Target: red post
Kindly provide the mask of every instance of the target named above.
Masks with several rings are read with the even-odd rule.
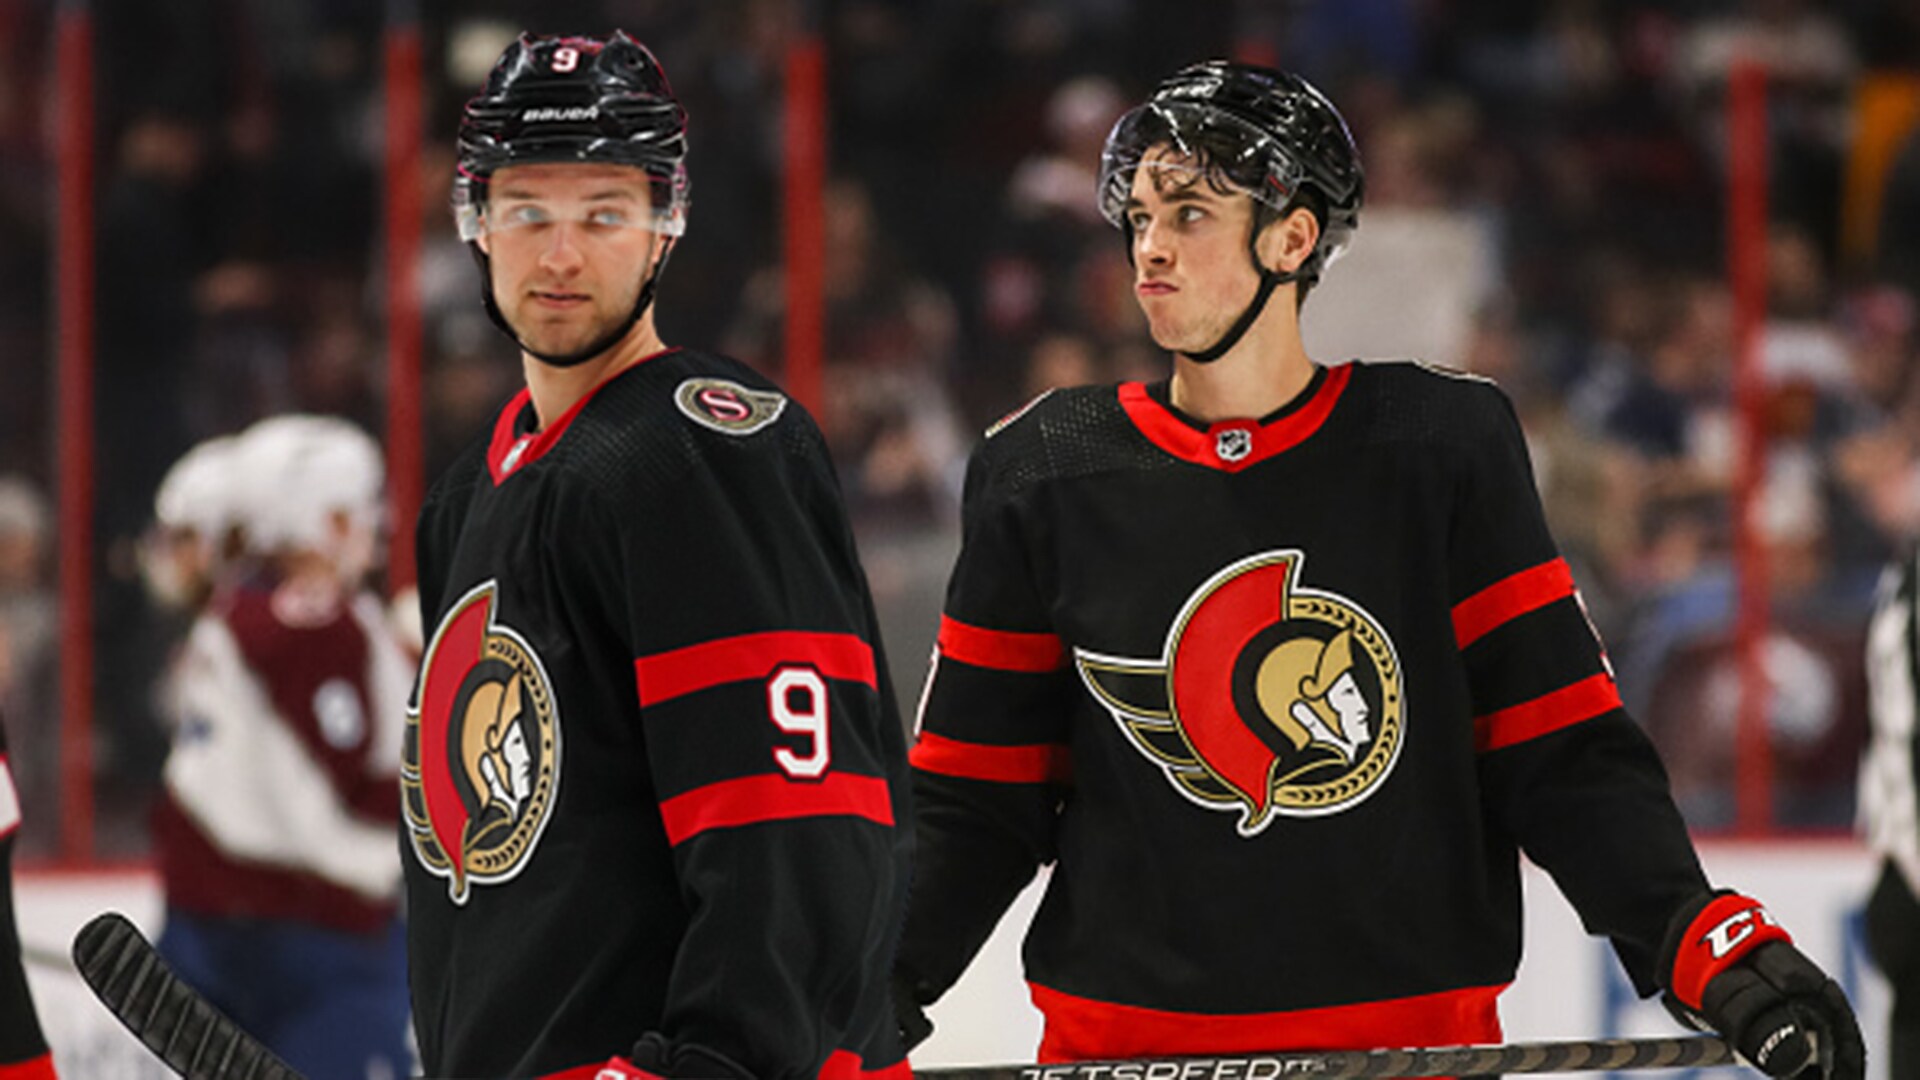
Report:
[[[1766,549],[1758,517],[1766,476],[1765,385],[1760,361],[1767,304],[1768,150],[1765,70],[1751,59],[1737,62],[1730,74],[1727,114],[1729,177],[1728,253],[1734,316],[1734,396],[1738,419],[1740,454],[1733,501],[1737,590],[1736,639],[1740,685],[1736,754],[1736,828],[1742,834],[1763,834],[1772,830],[1772,764],[1769,717],[1770,691],[1763,653],[1770,627],[1770,595]]]
[[[803,21],[785,55],[784,142],[785,165],[783,191],[786,340],[784,382],[788,392],[825,425],[822,372],[825,334],[823,267],[825,247],[823,206],[827,153],[825,68],[824,50],[816,33]]]
[[[93,741],[94,673],[92,568],[94,492],[94,269],[93,40],[91,13],[85,0],[63,0],[55,15],[56,146],[55,317],[57,344],[57,511],[61,649],[60,666],[60,859],[71,864],[91,861],[94,855]]]
[[[416,5],[410,0],[394,0],[389,6],[384,46],[385,78],[385,211],[387,302],[387,418],[386,443],[390,529],[387,574],[389,592],[397,592],[415,583],[414,526],[424,487],[422,416],[422,318],[418,273],[421,245],[421,192],[420,159],[423,101],[422,50]]]

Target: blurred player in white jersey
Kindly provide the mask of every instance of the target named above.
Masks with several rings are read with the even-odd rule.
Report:
[[[207,458],[173,490],[198,491],[215,505],[189,507],[159,505],[161,519],[194,520],[218,537],[229,524],[241,534],[235,546],[175,544],[171,584],[181,597],[202,605],[165,689],[172,741],[153,827],[167,910],[159,951],[183,978],[311,1080],[408,1076],[413,1064],[407,1045],[404,949],[397,913],[397,767],[410,667],[365,579],[378,549],[384,480],[380,450],[369,436],[344,420],[289,415],[262,421]]]

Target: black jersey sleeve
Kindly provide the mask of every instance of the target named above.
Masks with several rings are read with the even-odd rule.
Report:
[[[823,442],[796,407],[776,427],[748,436],[692,431],[694,463],[669,479],[649,482],[634,506],[603,501],[605,531],[618,538],[618,601],[630,647],[646,755],[688,922],[671,972],[660,1034],[670,1043],[718,1052],[762,1077],[815,1076],[829,1053],[871,1053],[875,1024],[892,1021],[885,987],[905,898],[907,792],[904,733],[892,701],[866,587]]]
[[[1624,709],[1601,643],[1585,613],[1572,575],[1548,532],[1519,422],[1506,396],[1490,383],[1464,388],[1471,400],[1459,415],[1475,436],[1463,444],[1463,465],[1449,549],[1455,637],[1467,671],[1474,708],[1474,732],[1490,814],[1556,882],[1592,933],[1609,936],[1636,987],[1645,995],[1655,989],[1655,960],[1669,917],[1707,885],[1653,745]]]
[[[963,511],[963,544],[950,580],[912,755],[915,797],[916,863],[907,923],[896,968],[898,982],[922,1005],[929,1004],[955,982],[1019,891],[1054,854],[1054,832],[1064,785],[1071,781],[1067,720],[1071,688],[1066,645],[1053,628],[1033,567],[1033,552],[1020,510],[1021,495],[998,480],[993,462],[997,446],[989,439],[970,461]]]

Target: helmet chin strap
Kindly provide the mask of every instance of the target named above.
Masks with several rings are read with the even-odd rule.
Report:
[[[498,306],[491,283],[490,259],[477,243],[469,245],[482,271],[483,306],[494,324],[526,353],[554,367],[571,368],[586,362],[604,353],[625,337],[644,314],[654,297],[657,280],[671,251],[671,240],[667,247],[641,286],[632,309],[626,318],[614,328],[578,349],[563,353],[547,353],[534,349],[523,340],[509,323]]]
[[[1254,267],[1260,276],[1260,283],[1255,296],[1230,328],[1212,345],[1202,350],[1179,353],[1196,363],[1207,364],[1214,362],[1236,345],[1264,310],[1272,294],[1280,285],[1301,280],[1306,274],[1306,267],[1311,261],[1311,255],[1301,268],[1290,271],[1269,270],[1260,260],[1257,248],[1259,230],[1256,226],[1249,239],[1249,254]]]

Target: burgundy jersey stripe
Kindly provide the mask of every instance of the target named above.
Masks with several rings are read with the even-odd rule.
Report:
[[[1570,569],[1562,558],[1555,559],[1516,573],[1483,589],[1454,606],[1452,615],[1457,643],[1463,649],[1506,622],[1573,594],[1575,588]]]
[[[969,779],[1011,783],[1066,782],[1071,772],[1068,747],[1057,744],[995,746],[958,741],[923,731],[910,751],[909,760],[913,767],[931,773]]]
[[[1358,1004],[1252,1014],[1210,1014],[1167,1011],[1088,999],[1030,982],[1031,997],[1046,1019],[1038,1060],[1048,1062],[1154,1055],[1271,1051],[1275,1046],[1296,1049],[1367,1049],[1397,1046],[1492,1044],[1503,1040],[1495,1001],[1504,986],[1473,987]]]
[[[1474,719],[1476,749],[1482,752],[1502,749],[1590,719],[1623,706],[1613,678],[1602,672],[1525,702]]]
[[[759,775],[712,783],[666,800],[659,805],[670,844],[677,845],[699,833],[712,829],[810,817],[855,816],[889,826],[895,823],[889,789],[885,778],[833,773],[816,782],[799,782],[775,775]]]
[[[1045,632],[1019,632],[995,630],[972,626],[943,614],[936,642],[942,655],[960,662],[975,666],[1015,672],[1043,673],[1062,669],[1065,664],[1065,646],[1057,635]]]
[[[878,688],[873,648],[855,634],[834,632],[768,631],[719,639],[639,658],[634,663],[640,704],[645,707],[725,683],[765,678],[781,665],[808,665],[830,678],[851,681]]]

